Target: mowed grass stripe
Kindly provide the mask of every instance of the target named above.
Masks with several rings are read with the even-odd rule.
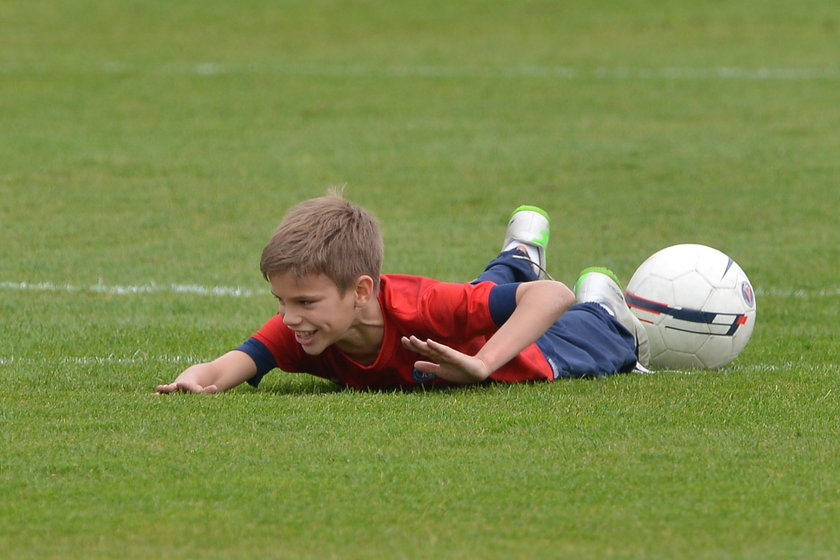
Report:
[[[274,64],[258,63],[236,64],[215,62],[146,64],[142,65],[118,61],[84,64],[69,68],[47,64],[23,64],[8,61],[0,63],[0,73],[62,74],[68,72],[114,74],[129,74],[152,73],[208,76],[234,74],[267,74],[295,76],[362,77],[417,77],[465,79],[474,78],[554,78],[565,79],[594,78],[624,80],[631,79],[684,80],[772,80],[791,81],[834,80],[840,78],[840,71],[834,68],[806,67],[758,67],[754,68],[723,66],[701,67],[646,67],[610,66],[584,67],[539,65],[526,65],[505,67],[477,66],[417,65],[374,66],[355,64]]]

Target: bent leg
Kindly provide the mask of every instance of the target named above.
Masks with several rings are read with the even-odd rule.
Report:
[[[573,306],[562,315],[536,343],[551,366],[555,378],[568,377],[574,378],[585,377],[598,377],[632,371],[637,361],[636,352],[636,342],[634,336],[600,305],[596,303],[581,303]]]
[[[534,271],[531,263],[523,252],[515,249],[502,252],[502,253],[488,264],[484,271],[473,283],[488,281],[498,284],[504,284],[537,280],[538,276]]]

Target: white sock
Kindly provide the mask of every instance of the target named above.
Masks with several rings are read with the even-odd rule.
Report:
[[[616,316],[614,311],[608,306],[602,303],[598,302],[595,302],[603,308],[613,317],[615,317]]]
[[[524,247],[530,260],[535,263],[539,263],[539,253],[537,248],[530,245],[525,244],[518,241],[511,241],[502,251],[507,251],[519,248],[520,247]]]

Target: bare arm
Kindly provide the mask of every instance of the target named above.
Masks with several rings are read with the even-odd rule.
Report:
[[[432,360],[416,362],[415,367],[422,372],[432,374],[455,383],[474,383],[482,381],[517,355],[541,336],[574,302],[574,293],[562,283],[553,281],[534,281],[520,284],[516,293],[517,307],[509,318],[475,356],[469,356],[438,342],[431,340],[424,341],[414,337],[404,337],[402,341],[405,347],[423,355]]]
[[[195,393],[215,393],[229,389],[242,383],[254,376],[257,372],[257,367],[252,358],[243,352],[236,350],[227,353],[213,361],[194,365],[183,371],[172,383],[160,385],[156,388],[158,393],[188,392]]]

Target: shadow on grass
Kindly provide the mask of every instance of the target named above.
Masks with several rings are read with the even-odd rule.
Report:
[[[307,395],[340,393],[349,390],[320,378],[303,374],[275,374],[274,380],[266,377],[255,390],[256,392],[280,395]]]
[[[421,385],[410,387],[398,387],[371,389],[356,389],[335,384],[327,380],[306,374],[284,374],[277,375],[274,379],[266,378],[255,391],[264,393],[282,395],[308,395],[341,393],[378,394],[423,394],[430,393],[437,394],[481,390],[485,390],[490,387],[506,387],[510,384],[489,381],[474,385],[465,386]],[[530,383],[521,383],[525,385]]]

